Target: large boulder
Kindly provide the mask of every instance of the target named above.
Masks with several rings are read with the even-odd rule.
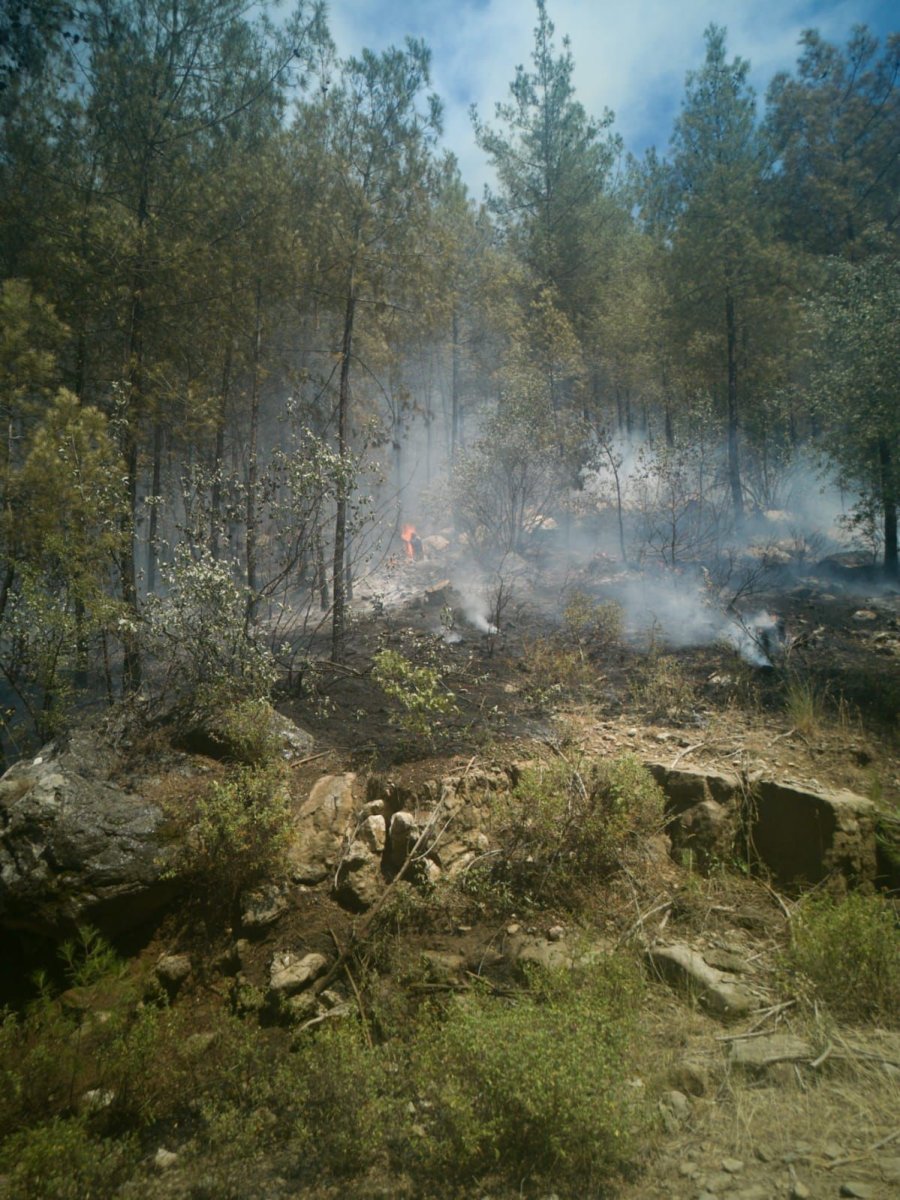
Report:
[[[56,937],[67,936],[80,924],[89,924],[113,935],[144,921],[162,909],[179,889],[175,871],[178,848],[166,816],[159,806],[108,779],[115,758],[101,740],[80,732],[61,747],[49,745],[35,759],[15,764],[0,780],[0,926]]]
[[[343,854],[347,839],[355,824],[356,799],[354,794],[355,774],[347,773],[336,775],[325,775],[316,782],[297,814],[288,855],[292,876],[296,883],[319,884],[334,871]]]

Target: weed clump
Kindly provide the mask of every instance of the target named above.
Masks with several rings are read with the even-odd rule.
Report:
[[[807,979],[817,995],[836,1016],[851,1020],[874,1020],[893,1025],[900,1021],[900,937],[893,908],[884,898],[853,892],[841,900],[828,896],[807,897],[800,904],[793,920],[791,948],[788,952],[788,965]]]
[[[373,678],[387,695],[399,704],[399,711],[388,718],[409,736],[426,738],[434,743],[443,731],[440,719],[459,715],[454,694],[444,686],[440,669],[430,666],[416,666],[406,657],[394,651],[384,649],[374,656]]]
[[[514,903],[557,903],[576,910],[590,903],[591,893],[629,861],[633,850],[663,827],[664,795],[642,764],[633,757],[626,756],[583,766],[561,758],[526,767],[506,803],[501,838],[505,852],[490,861],[489,869],[496,892]]]
[[[241,891],[261,878],[279,872],[289,842],[292,820],[292,802],[283,764],[271,762],[261,767],[245,766],[236,768],[223,781],[214,781],[196,803],[195,823],[191,832],[186,868],[204,894],[219,899],[233,900]]]
[[[505,1005],[486,995],[477,995],[453,1008],[443,1021],[419,1038],[413,1068],[423,1102],[417,1115],[426,1136],[411,1140],[419,1160],[416,1175],[469,1184],[499,1179],[572,1188],[580,1195],[591,1195],[627,1163],[641,1119],[632,1090],[627,1087],[639,980],[630,964],[611,959],[592,972],[531,973],[528,993]]]

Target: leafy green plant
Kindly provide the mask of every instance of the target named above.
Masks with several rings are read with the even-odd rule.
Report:
[[[504,854],[495,859],[490,869],[497,885],[508,895],[533,900],[542,899],[579,907],[591,891],[627,862],[631,852],[641,841],[661,828],[663,820],[663,795],[639,760],[626,756],[587,765],[559,758],[525,768],[505,805]]]
[[[238,767],[224,781],[214,781],[196,803],[196,821],[192,833],[188,866],[209,894],[233,900],[241,891],[261,877],[278,871],[291,833],[292,802],[283,765],[277,762],[259,766]]]
[[[89,1200],[93,1197],[111,1196],[135,1168],[140,1152],[136,1136],[130,1135],[116,1139],[100,1138],[92,1134],[85,1117],[56,1118],[30,1129],[20,1131],[7,1139],[0,1149],[0,1171],[6,1174],[7,1194],[23,1200]]]
[[[590,973],[531,974],[530,992],[507,1004],[481,993],[450,1009],[444,1021],[436,1021],[419,1038],[413,1065],[418,1090],[424,1101],[416,1117],[427,1136],[409,1139],[411,1154],[425,1178],[450,1179],[461,1184],[503,1179],[520,1186],[526,1182],[574,1189],[572,1194],[591,1195],[627,1162],[641,1121],[632,1090],[626,1086],[633,1068],[632,1035],[639,982],[631,963],[610,959]]]
[[[435,741],[441,733],[440,719],[458,715],[459,710],[453,693],[444,686],[440,670],[436,667],[424,665],[417,666],[404,656],[395,651],[384,649],[374,656],[372,677],[387,695],[399,704],[401,710],[389,718],[407,734]]]
[[[576,590],[571,593],[563,611],[564,628],[567,636],[575,642],[582,655],[610,649],[621,641],[624,625],[624,619],[621,606],[614,602],[596,602],[584,593]]]
[[[874,1019],[892,1024],[900,1021],[900,935],[893,906],[880,895],[867,896],[854,891],[841,900],[826,896],[807,896],[797,908],[792,925],[792,943],[787,955],[788,965],[807,978],[819,998],[837,1015],[849,1019]]]
[[[278,728],[278,716],[271,704],[263,698],[250,697],[226,704],[222,707],[213,706],[213,714],[207,721],[205,726],[211,740],[220,746],[230,760],[255,768],[270,763],[278,757],[282,743]]]
[[[683,722],[696,708],[696,693],[677,657],[651,652],[646,662],[640,669],[632,686],[632,693],[637,704],[649,718]]]

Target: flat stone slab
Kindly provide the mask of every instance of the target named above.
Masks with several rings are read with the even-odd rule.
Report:
[[[665,946],[657,945],[648,950],[647,955],[650,964],[667,982],[694,995],[705,1008],[714,1015],[728,1019],[740,1017],[757,1007],[757,999],[747,987],[729,977],[726,973],[708,965],[700,953],[683,944]]]
[[[753,1070],[760,1070],[780,1062],[810,1061],[816,1056],[812,1045],[799,1037],[789,1034],[780,1034],[776,1033],[755,1038],[737,1039],[729,1043],[728,1058],[730,1064]]]

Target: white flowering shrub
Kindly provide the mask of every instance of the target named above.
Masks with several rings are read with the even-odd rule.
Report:
[[[154,698],[162,707],[189,707],[199,715],[218,706],[225,700],[267,697],[276,679],[276,667],[272,652],[248,618],[248,590],[235,582],[230,562],[214,559],[208,551],[193,552],[183,545],[176,548],[173,565],[160,569],[168,594],[147,599],[144,630],[147,654],[155,668],[152,672]]]

